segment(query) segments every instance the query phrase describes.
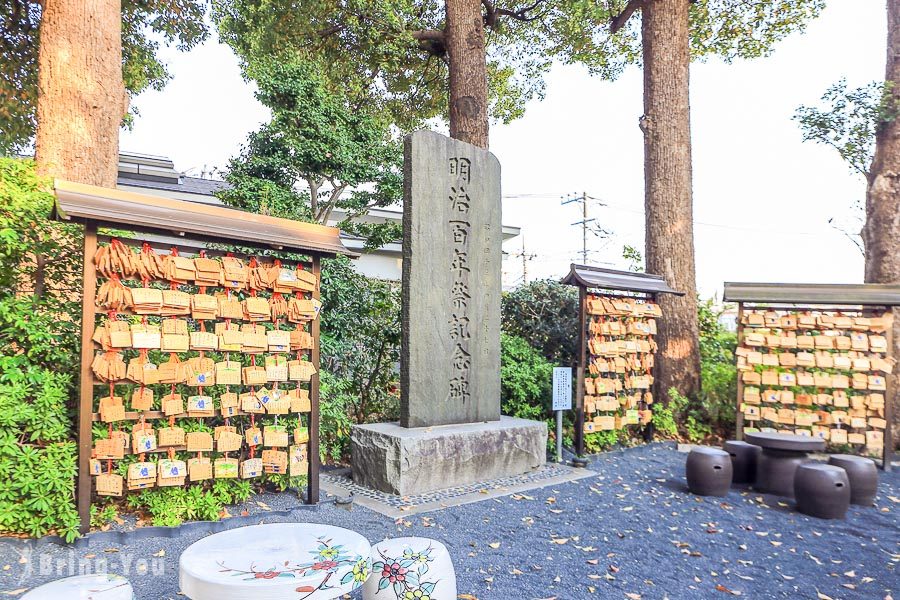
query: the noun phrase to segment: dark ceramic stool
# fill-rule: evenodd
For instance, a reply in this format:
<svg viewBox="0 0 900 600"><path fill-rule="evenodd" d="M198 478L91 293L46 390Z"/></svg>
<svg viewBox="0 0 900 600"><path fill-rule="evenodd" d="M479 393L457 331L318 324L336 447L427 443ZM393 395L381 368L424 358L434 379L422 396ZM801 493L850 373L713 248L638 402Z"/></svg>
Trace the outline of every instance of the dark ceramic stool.
<svg viewBox="0 0 900 600"><path fill-rule="evenodd" d="M723 450L713 448L701 447L692 449L687 458L686 465L686 474L689 490L694 494L706 496L717 496L721 497L727 495L732 481L732 466L729 454Z"/></svg>
<svg viewBox="0 0 900 600"><path fill-rule="evenodd" d="M852 455L831 455L828 464L844 469L848 478L851 490L850 500L851 504L866 506L872 506L877 492L878 479L877 468L873 460L865 457Z"/></svg>
<svg viewBox="0 0 900 600"><path fill-rule="evenodd" d="M724 444L724 450L729 453L731 460L733 471L733 475L732 482L742 484L755 482L757 464L761 451L761 447L741 441L730 440Z"/></svg>
<svg viewBox="0 0 900 600"><path fill-rule="evenodd" d="M755 432L746 434L746 441L763 449L758 460L754 490L790 497L794 495L794 476L798 467L809 461L808 453L825 451L825 441L819 438L782 433Z"/></svg>
<svg viewBox="0 0 900 600"><path fill-rule="evenodd" d="M802 513L815 517L825 519L843 519L849 507L851 494L850 485L847 474L842 468L812 461L801 465L797 468L794 480L794 491L798 510Z"/></svg>

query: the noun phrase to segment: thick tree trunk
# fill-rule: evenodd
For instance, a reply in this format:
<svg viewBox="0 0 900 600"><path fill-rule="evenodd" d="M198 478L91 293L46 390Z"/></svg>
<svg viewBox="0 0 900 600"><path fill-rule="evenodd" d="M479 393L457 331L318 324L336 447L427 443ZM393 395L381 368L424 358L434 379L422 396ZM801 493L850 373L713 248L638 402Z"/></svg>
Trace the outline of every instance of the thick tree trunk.
<svg viewBox="0 0 900 600"><path fill-rule="evenodd" d="M127 104L122 76L121 0L45 0L40 30L36 148L35 154L39 169L42 173L78 182L115 188L118 162L118 132Z"/></svg>
<svg viewBox="0 0 900 600"><path fill-rule="evenodd" d="M446 45L449 63L449 113L451 137L484 148L488 148L487 79L485 37L480 0L445 0L446 14Z"/></svg>
<svg viewBox="0 0 900 600"><path fill-rule="evenodd" d="M866 202L866 221L863 231L865 246L865 281L872 283L900 283L900 121L892 120L884 125L877 133L875 155L869 172ZM895 103L900 104L900 0L887 0L887 44L885 81L894 85L891 91ZM900 380L896 369L892 381L894 426L894 439L900 441L900 404L897 391ZM893 355L900 359L900 310L894 310Z"/></svg>
<svg viewBox="0 0 900 600"><path fill-rule="evenodd" d="M682 298L663 294L659 301L664 314L660 322L658 339L660 358L655 369L660 393L665 397L672 386L685 395L697 393L700 383L697 302L692 217L692 180L689 93L689 67L690 63L688 21L689 0L655 0L645 3L642 14L642 33L644 72L644 114L640 122L644 135L645 162L646 266L648 272L664 276L670 286L686 293Z"/></svg>

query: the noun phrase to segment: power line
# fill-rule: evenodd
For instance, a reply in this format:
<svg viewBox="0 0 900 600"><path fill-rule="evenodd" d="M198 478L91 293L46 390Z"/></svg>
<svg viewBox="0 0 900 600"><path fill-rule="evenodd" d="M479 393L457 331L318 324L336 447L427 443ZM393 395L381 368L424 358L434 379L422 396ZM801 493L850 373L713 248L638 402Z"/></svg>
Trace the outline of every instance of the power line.
<svg viewBox="0 0 900 600"><path fill-rule="evenodd" d="M563 198L569 198L569 202L580 202L584 198L602 203L601 205L617 211L624 212L645 216L645 211L618 205L600 197L588 195L584 191L581 196L572 198L572 194L546 193L528 193L504 195L503 199L544 198L550 199L558 197ZM824 228L820 231L782 231L769 229L742 227L729 224L692 220L693 225L754 233L761 233L783 235L795 235L823 237L834 233L832 228ZM581 221L573 224L581 224Z"/></svg>

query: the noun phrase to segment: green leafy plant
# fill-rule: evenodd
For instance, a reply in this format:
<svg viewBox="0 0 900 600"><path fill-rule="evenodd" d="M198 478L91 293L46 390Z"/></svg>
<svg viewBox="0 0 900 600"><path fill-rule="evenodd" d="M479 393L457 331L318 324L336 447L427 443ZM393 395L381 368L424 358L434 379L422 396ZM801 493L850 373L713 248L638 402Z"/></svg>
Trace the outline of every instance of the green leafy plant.
<svg viewBox="0 0 900 600"><path fill-rule="evenodd" d="M79 306L68 298L72 286L79 283L70 273L77 272L78 257L76 231L72 228L48 220L53 202L48 181L37 176L32 161L0 158L0 288L0 531L40 536L55 532L70 541L78 535L78 517L74 502L74 478L76 474L76 446L72 441L72 417L68 403L74 392L73 380L77 367L76 327Z"/></svg>
<svg viewBox="0 0 900 600"><path fill-rule="evenodd" d="M577 289L550 279L535 281L504 294L501 301L502 331L520 337L539 350L544 357L553 364L563 366L573 366L577 363L578 299Z"/></svg>
<svg viewBox="0 0 900 600"><path fill-rule="evenodd" d="M252 484L245 480L217 480L203 485L150 489L127 496L126 503L130 509L146 511L151 518L153 524L159 526L177 526L187 520L215 521L219 519L225 506L245 501L252 493Z"/></svg>
<svg viewBox="0 0 900 600"><path fill-rule="evenodd" d="M501 406L504 414L521 418L537 420L543 420L551 418L551 389L553 366L523 338L503 333L501 337Z"/></svg>
<svg viewBox="0 0 900 600"><path fill-rule="evenodd" d="M118 511L116 505L112 503L101 506L97 504L92 504L90 510L91 526L97 528L104 527L114 521L118 515Z"/></svg>

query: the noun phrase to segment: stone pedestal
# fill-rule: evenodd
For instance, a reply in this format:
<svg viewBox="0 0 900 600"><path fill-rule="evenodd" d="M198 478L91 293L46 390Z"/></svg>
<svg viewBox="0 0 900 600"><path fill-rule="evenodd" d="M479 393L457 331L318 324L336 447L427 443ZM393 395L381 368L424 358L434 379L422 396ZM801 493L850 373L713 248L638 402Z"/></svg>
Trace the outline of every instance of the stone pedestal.
<svg viewBox="0 0 900 600"><path fill-rule="evenodd" d="M383 423L354 426L352 430L352 464L353 478L356 483L387 493L406 496L498 478L523 474L546 463L547 428L545 423L503 416L498 421L417 428L405 428L396 423Z"/></svg>

